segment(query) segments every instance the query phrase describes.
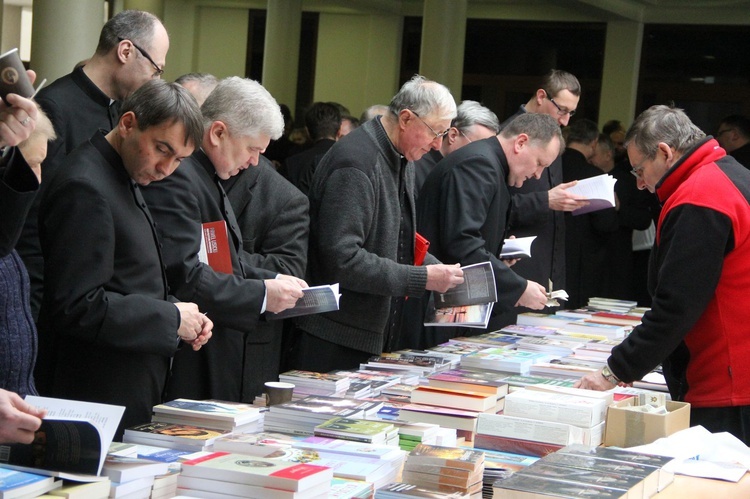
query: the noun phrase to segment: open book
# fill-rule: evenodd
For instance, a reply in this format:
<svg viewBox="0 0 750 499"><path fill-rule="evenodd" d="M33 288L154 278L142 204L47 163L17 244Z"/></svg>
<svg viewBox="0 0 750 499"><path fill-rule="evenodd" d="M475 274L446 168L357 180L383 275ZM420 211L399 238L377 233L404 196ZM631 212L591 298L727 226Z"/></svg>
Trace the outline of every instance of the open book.
<svg viewBox="0 0 750 499"><path fill-rule="evenodd" d="M478 328L487 328L494 302L481 304L438 308L434 308L434 302L431 298L427 306L424 325L426 326L441 327L456 326Z"/></svg>
<svg viewBox="0 0 750 499"><path fill-rule="evenodd" d="M436 308L441 308L453 306L475 305L488 303L497 301L497 294L495 278L491 263L488 261L461 267L464 274L464 282L458 285L444 293L439 293L433 292L434 300Z"/></svg>
<svg viewBox="0 0 750 499"><path fill-rule="evenodd" d="M579 215L608 208L615 208L615 201L614 186L617 180L609 174L605 174L579 180L576 185L567 189L568 192L581 195L589 201L588 205L571 212L572 215Z"/></svg>
<svg viewBox="0 0 750 499"><path fill-rule="evenodd" d="M339 292L339 283L329 285L324 285L306 288L303 289L303 296L299 299L294 307L276 314L272 313L267 314L267 319L279 319L298 316L339 310L339 300L341 296Z"/></svg>
<svg viewBox="0 0 750 499"><path fill-rule="evenodd" d="M31 445L17 444L0 447L0 464L6 467L34 473L85 482L103 480L108 477L99 477L110 445L124 412L124 407L104 404L33 396L28 396L24 399L30 404L47 410L47 414L35 436L35 441Z"/></svg>
<svg viewBox="0 0 750 499"><path fill-rule="evenodd" d="M519 238L505 239L501 252L499 256L502 259L513 259L525 257L531 257L531 245L537 236L528 236Z"/></svg>

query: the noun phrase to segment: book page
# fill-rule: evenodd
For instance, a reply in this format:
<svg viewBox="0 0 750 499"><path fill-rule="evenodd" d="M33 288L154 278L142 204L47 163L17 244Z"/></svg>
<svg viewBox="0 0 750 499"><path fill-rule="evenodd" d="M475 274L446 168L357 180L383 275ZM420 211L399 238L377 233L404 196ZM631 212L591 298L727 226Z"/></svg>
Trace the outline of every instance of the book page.
<svg viewBox="0 0 750 499"><path fill-rule="evenodd" d="M610 175L605 174L579 180L576 185L567 189L568 192L584 196L589 201L589 205L573 211L571 215L578 215L613 207L615 206L614 186L617 180Z"/></svg>
<svg viewBox="0 0 750 499"><path fill-rule="evenodd" d="M284 318L339 310L339 302L341 295L339 292L339 283L329 285L325 285L306 288L303 289L303 296L299 299L294 307L276 314L272 313L267 314L268 319L280 319Z"/></svg>
<svg viewBox="0 0 750 499"><path fill-rule="evenodd" d="M464 282L458 285L444 293L433 293L436 308L440 308L456 306L476 305L489 303L497 301L497 292L494 273L490 261L480 263L461 267L464 273Z"/></svg>

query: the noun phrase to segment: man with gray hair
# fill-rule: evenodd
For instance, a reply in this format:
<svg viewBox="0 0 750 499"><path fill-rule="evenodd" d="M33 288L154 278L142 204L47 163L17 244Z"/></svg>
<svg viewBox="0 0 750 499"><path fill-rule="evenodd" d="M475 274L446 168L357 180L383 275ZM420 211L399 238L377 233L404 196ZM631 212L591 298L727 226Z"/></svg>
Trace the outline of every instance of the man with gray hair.
<svg viewBox="0 0 750 499"><path fill-rule="evenodd" d="M259 157L271 140L281 136L284 124L278 104L266 89L253 80L231 77L220 82L202 105L204 128L201 148L184 161L177 173L166 180L146 189L145 198L156 221L162 243L168 281L173 292L180 299L193 301L217 323L216 340L197 353L183 348L174 358L171 377L166 390L166 398L217 399L234 401L251 400L256 393L246 393L243 386L246 357L245 335L252 335L263 312L277 313L294 306L306 284L302 279L253 266L243 248L243 238L234 213L220 182L258 164ZM225 225L232 270L230 274L215 270L207 263L201 262L198 255L204 230L203 224L217 221ZM263 371L258 369L253 378L265 380Z"/></svg>
<svg viewBox="0 0 750 499"><path fill-rule="evenodd" d="M203 104L208 96L215 88L218 85L219 81L214 75L207 73L190 72L178 77L175 81L175 83L179 84L188 90L195 98L199 105L199 106Z"/></svg>
<svg viewBox="0 0 750 499"><path fill-rule="evenodd" d="M750 445L750 345L746 328L750 320L750 237L750 172L725 152L714 138L708 137L679 109L658 105L650 108L639 116L626 134L625 146L640 188L655 192L663 206L657 228L649 272L653 303L641 322L612 352L603 370L582 377L576 385L583 388L607 390L618 384L638 380L661 363L672 399L691 403L690 425L701 425L712 432L728 431Z"/></svg>
<svg viewBox="0 0 750 499"><path fill-rule="evenodd" d="M57 138L49 143L47 154L42 166L45 178L51 178L71 151L90 138L93 133L100 129L110 132L118 122L120 114L120 102L145 83L162 75L169 46L169 38L165 28L156 16L147 12L135 10L125 10L115 15L103 26L95 53L85 63L41 90L35 99L53 123ZM31 283L31 296L32 314L37 317L42 298L44 264L39 243L37 215L40 194L29 213L18 247L18 251L28 269ZM41 192L47 188L42 183Z"/></svg>
<svg viewBox="0 0 750 499"><path fill-rule="evenodd" d="M530 178L538 179L543 172L562 152L564 145L560 129L555 120L547 115L527 113L519 116L509 123L499 135L474 142L449 155L436 166L426 180L419 198L418 209L418 230L430 243L430 251L442 261L456 261L466 265L490 261L495 275L498 299L495 307L501 312L520 306L541 310L547 301L544 285L522 278L499 258L508 229L508 216L511 205L509 186L519 187Z"/></svg>
<svg viewBox="0 0 750 499"><path fill-rule="evenodd" d="M315 284L341 283L340 311L300 317L298 321L299 330L291 354L291 365L296 368L324 372L337 368L354 368L373 355L390 350L400 337L404 296L420 297L426 289L444 292L463 281L463 274L457 265L444 265L428 254L423 262L415 261L415 216L413 163L431 149L438 148L456 113L455 103L448 89L439 83L416 76L404 84L391 101L388 113L365 123L336 143L318 165L309 191L311 219L308 271L308 279Z"/></svg>
<svg viewBox="0 0 750 499"><path fill-rule="evenodd" d="M452 120L450 129L447 135L443 137L441 147L437 150L432 150L415 163L415 192L417 196L425 180L435 165L444 157L456 150L472 142L497 135L500 130L500 123L494 112L477 102L470 100L465 100L457 108L457 116Z"/></svg>

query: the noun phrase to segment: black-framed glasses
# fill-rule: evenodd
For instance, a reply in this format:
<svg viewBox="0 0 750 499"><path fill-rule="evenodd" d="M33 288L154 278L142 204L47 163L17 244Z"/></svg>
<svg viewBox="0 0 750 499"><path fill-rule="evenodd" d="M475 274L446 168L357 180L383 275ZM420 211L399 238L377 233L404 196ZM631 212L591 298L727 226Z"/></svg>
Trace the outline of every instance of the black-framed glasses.
<svg viewBox="0 0 750 499"><path fill-rule="evenodd" d="M447 135L449 133L450 127L443 131L439 133L437 132L415 112L413 110L409 110L435 135L435 139L441 139Z"/></svg>
<svg viewBox="0 0 750 499"><path fill-rule="evenodd" d="M561 116L569 115L571 117L575 115L576 111L577 110L572 110L564 109L556 103L554 99L551 97L549 97L549 93L545 91L546 96L549 101L554 105L557 110L557 114Z"/></svg>
<svg viewBox="0 0 750 499"><path fill-rule="evenodd" d="M460 128L456 127L456 128L459 132L469 143L473 142Z"/></svg>
<svg viewBox="0 0 750 499"><path fill-rule="evenodd" d="M154 67L155 73L151 76L156 77L161 77L165 71L158 66L147 51L131 40L128 40L150 63ZM123 41L127 39L119 37L118 38L119 41Z"/></svg>

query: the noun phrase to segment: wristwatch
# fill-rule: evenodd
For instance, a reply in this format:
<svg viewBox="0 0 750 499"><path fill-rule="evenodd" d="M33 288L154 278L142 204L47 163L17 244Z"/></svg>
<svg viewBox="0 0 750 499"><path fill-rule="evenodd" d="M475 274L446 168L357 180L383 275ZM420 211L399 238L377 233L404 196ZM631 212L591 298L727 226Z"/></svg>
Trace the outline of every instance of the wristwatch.
<svg viewBox="0 0 750 499"><path fill-rule="evenodd" d="M610 383L614 385L618 385L621 381L613 374L608 365L605 365L602 369L601 373L604 378Z"/></svg>

